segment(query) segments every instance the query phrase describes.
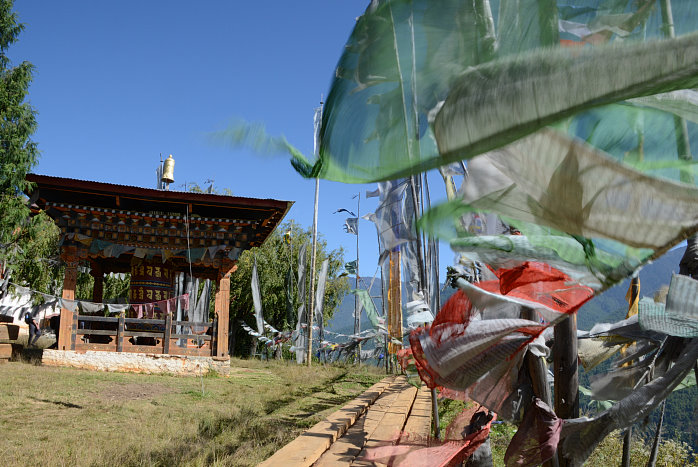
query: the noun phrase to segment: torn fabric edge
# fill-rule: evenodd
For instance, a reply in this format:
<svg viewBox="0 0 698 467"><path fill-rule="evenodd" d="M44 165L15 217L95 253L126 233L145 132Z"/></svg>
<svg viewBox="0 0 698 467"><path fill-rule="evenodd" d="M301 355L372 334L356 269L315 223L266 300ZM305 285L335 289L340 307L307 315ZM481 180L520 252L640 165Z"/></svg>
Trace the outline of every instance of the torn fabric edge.
<svg viewBox="0 0 698 467"><path fill-rule="evenodd" d="M686 346L673 366L663 375L633 392L615 404L611 408L592 418L583 417L564 421L561 436L563 440L561 447L563 456L573 465L580 465L584 462L599 443L612 431L625 428L645 417L661 403L684 379L693 368L698 357L698 339L694 338L688 341Z"/></svg>

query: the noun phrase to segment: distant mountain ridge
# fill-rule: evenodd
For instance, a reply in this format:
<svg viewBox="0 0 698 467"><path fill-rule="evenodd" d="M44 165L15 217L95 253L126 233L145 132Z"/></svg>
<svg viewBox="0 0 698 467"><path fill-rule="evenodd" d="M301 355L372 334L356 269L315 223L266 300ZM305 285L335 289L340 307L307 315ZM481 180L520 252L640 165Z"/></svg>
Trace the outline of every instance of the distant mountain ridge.
<svg viewBox="0 0 698 467"><path fill-rule="evenodd" d="M331 331L345 334L349 334L353 333L354 325L354 320L353 315L355 307L353 294L348 293L343 300L331 319L326 323L325 328ZM374 302L379 313L382 314L382 297L380 280L376 279L370 291L370 295L374 298ZM456 290L448 286L444 287L441 283L441 303L443 304ZM361 312L361 330L363 331L372 328L366 317L365 312ZM354 277L349 277L350 289L354 289L356 283ZM363 278L361 284L362 288L366 287ZM371 283L368 279L367 283Z"/></svg>
<svg viewBox="0 0 698 467"><path fill-rule="evenodd" d="M623 319L627 311L627 302L624 300L631 280L627 279L586 303L578 312L578 329L589 330L594 324L602 322L612 323ZM686 248L679 248L670 251L660 258L642 268L639 275L641 287L640 295L651 297L663 286L669 284L673 273L678 273L680 260ZM326 324L326 328L334 332L345 334L353 334L354 322L354 294L347 294L334 314L331 320ZM378 278L373 284L370 293L379 312L382 313L381 284ZM441 284L441 301L442 305L456 291L452 287ZM361 330L365 330L371 327L367 320L364 312L362 312L361 323ZM351 290L355 288L355 277L349 277ZM366 283L362 280L362 287Z"/></svg>
<svg viewBox="0 0 698 467"><path fill-rule="evenodd" d="M596 323L612 323L624 319L628 308L625 298L631 279L626 280L597 296L582 306L577 315L579 329L588 330ZM668 252L663 256L651 263L644 266L639 272L640 286L640 296L653 297L655 292L659 290L663 285L669 285L673 273L678 273L680 260L686 248L678 248Z"/></svg>

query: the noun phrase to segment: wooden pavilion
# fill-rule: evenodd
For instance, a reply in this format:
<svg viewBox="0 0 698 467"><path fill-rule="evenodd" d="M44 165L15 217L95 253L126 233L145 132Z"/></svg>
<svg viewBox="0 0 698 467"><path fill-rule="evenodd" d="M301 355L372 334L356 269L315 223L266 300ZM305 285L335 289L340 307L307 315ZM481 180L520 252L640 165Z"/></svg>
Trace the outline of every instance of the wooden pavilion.
<svg viewBox="0 0 698 467"><path fill-rule="evenodd" d="M185 271L198 278L211 279L216 284L215 305L215 319L211 322L201 322L199 328L209 330L203 337L171 332L193 322L173 321L171 313L165 313L162 319L139 319L131 317L83 316L79 312L61 308L58 350L160 353L174 355L205 355L228 359L228 337L230 276L235 270L239 254L246 249L262 245L288 212L293 202L198 193L160 190L31 174L26 177L35 187L28 193L33 212L43 210L55 221L61 232L60 257L66 265L62 298L74 300L79 265L88 265L95 279L92 302L102 303L103 278L106 273L132 273L147 270L162 288L151 291L147 286L149 281L144 281L140 290L135 286L133 273L129 297L131 302L145 303L173 297L173 273ZM200 343L195 349L179 346L175 344L196 336ZM106 342L95 343L81 337L86 334L106 336ZM134 337L151 336L155 345L141 345ZM84 322L98 322L101 326L88 326L84 329ZM147 331L137 326L151 326Z"/></svg>

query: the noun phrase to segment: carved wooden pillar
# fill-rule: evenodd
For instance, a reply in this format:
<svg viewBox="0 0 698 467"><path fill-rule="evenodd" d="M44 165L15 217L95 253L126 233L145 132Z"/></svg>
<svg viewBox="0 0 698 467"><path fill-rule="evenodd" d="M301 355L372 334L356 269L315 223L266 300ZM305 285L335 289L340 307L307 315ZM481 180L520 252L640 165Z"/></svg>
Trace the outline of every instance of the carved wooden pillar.
<svg viewBox="0 0 698 467"><path fill-rule="evenodd" d="M228 357L228 340L229 318L230 296L230 276L238 267L231 262L225 262L220 265L218 276L218 284L215 299L215 310L217 319L216 340L217 344L216 349L212 349L212 354L217 357Z"/></svg>
<svg viewBox="0 0 698 467"><path fill-rule="evenodd" d="M77 269L79 261L81 258L81 252L75 247L69 246L64 248L61 254L61 258L66 265L62 296L63 299L74 300L77 281ZM58 350L71 350L72 330L73 325L74 313L64 307L61 309L59 331Z"/></svg>

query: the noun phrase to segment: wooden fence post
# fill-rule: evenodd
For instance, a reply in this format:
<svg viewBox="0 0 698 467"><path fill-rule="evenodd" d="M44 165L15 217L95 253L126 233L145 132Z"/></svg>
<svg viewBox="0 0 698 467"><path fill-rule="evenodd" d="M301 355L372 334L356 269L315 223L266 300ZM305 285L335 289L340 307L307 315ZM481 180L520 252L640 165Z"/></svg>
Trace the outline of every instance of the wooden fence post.
<svg viewBox="0 0 698 467"><path fill-rule="evenodd" d="M78 325L78 317L79 313L77 309L73 314L72 321L71 331L70 350L74 350L76 349L76 345Z"/></svg>
<svg viewBox="0 0 698 467"><path fill-rule="evenodd" d="M120 312L118 320L117 333L116 340L117 338L117 352L122 352L123 348L124 321L124 312Z"/></svg>
<svg viewBox="0 0 698 467"><path fill-rule="evenodd" d="M165 326L163 346L163 354L169 354L170 345L170 341L172 322L172 318L171 313L167 313L165 320Z"/></svg>
<svg viewBox="0 0 698 467"><path fill-rule="evenodd" d="M212 329L210 345L211 349L211 356L216 356L216 352L218 339L218 316L217 313L214 317L212 324Z"/></svg>

